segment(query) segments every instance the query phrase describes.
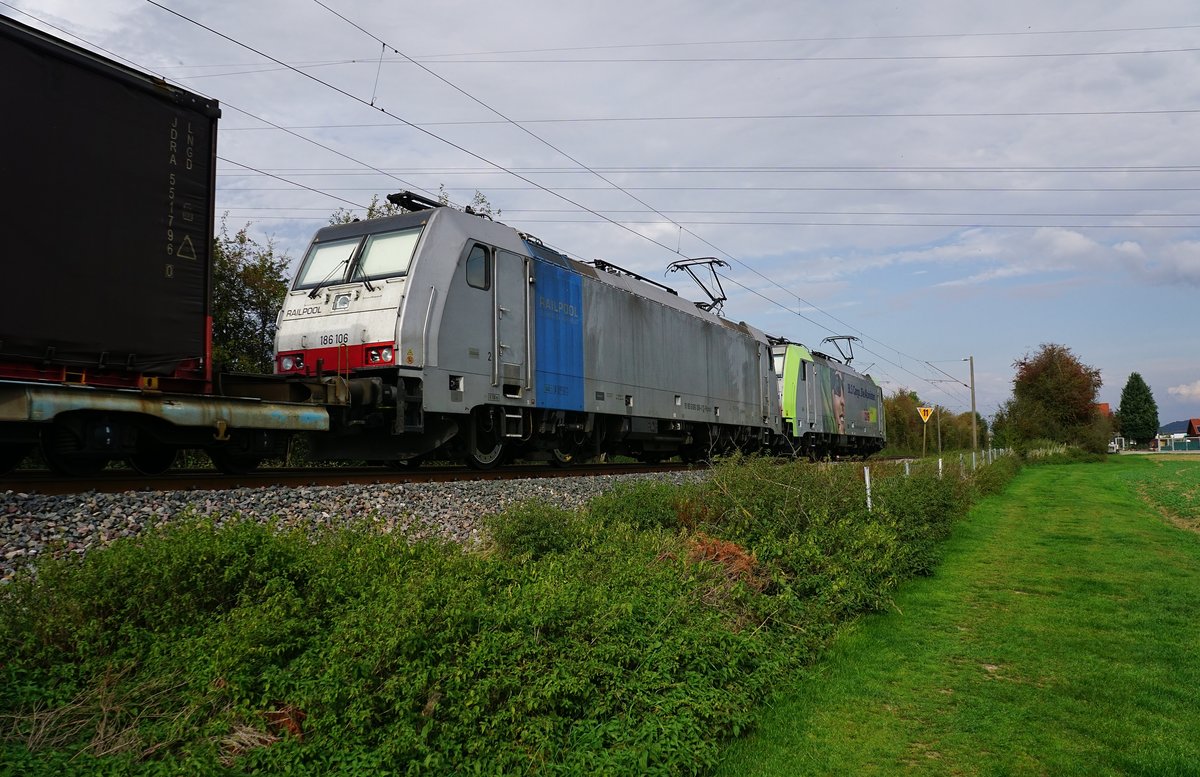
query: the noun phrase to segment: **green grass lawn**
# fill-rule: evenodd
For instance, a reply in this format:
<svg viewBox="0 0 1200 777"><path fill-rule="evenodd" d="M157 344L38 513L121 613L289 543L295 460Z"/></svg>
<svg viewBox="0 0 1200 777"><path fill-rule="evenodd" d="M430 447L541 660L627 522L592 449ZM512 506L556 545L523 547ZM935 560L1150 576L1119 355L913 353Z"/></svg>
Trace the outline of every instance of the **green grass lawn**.
<svg viewBox="0 0 1200 777"><path fill-rule="evenodd" d="M862 620L840 635L827 659L810 669L760 718L757 733L730 746L720 775L885 774L1200 775L1200 534L1188 529L1200 526L1200 461L1159 457L1122 457L1106 463L1027 467L1003 494L983 500L955 531L937 574L904 587L891 612Z"/></svg>

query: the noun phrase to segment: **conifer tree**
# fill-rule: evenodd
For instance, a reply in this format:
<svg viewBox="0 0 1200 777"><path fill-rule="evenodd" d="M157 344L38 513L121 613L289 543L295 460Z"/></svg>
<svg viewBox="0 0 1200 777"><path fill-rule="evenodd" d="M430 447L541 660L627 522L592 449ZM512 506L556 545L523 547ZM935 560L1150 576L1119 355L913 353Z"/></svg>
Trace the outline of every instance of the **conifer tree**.
<svg viewBox="0 0 1200 777"><path fill-rule="evenodd" d="M1157 434L1159 427L1158 409L1150 388L1139 373L1133 372L1122 390L1118 414L1121 432L1129 440L1143 443L1149 441Z"/></svg>

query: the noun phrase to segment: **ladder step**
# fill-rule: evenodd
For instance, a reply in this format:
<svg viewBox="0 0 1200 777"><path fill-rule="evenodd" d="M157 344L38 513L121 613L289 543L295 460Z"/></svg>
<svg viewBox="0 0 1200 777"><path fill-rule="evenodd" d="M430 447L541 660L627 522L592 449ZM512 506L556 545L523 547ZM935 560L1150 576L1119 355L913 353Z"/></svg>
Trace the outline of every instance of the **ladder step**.
<svg viewBox="0 0 1200 777"><path fill-rule="evenodd" d="M504 436L507 438L519 438L524 436L524 414L520 409L512 408L504 408Z"/></svg>

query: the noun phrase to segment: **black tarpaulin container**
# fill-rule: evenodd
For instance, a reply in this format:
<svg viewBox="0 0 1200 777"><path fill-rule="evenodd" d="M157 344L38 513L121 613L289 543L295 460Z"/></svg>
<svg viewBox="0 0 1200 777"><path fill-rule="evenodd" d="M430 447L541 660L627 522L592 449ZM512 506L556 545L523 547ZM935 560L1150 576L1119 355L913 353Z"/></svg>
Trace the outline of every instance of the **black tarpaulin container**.
<svg viewBox="0 0 1200 777"><path fill-rule="evenodd" d="M0 184L4 188L3 231L0 248L0 362L28 362L85 369L105 368L164 375L207 364L215 169L217 104L0 16L0 71L3 75L3 119L0 123Z"/></svg>

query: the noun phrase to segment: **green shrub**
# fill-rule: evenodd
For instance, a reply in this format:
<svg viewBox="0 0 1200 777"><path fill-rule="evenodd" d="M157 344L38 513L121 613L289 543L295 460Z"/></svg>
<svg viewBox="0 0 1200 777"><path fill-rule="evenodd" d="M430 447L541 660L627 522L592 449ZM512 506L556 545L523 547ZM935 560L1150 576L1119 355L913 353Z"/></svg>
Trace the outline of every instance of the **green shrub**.
<svg viewBox="0 0 1200 777"><path fill-rule="evenodd" d="M510 557L526 557L537 559L549 553L561 553L579 546L585 536L578 514L555 507L541 501L531 501L511 508L500 514L485 518L485 527L496 547L504 554Z"/></svg>
<svg viewBox="0 0 1200 777"><path fill-rule="evenodd" d="M1015 477L1021 466L1021 461L1017 456L1007 455L997 456L994 461L980 468L974 473L973 482L975 490L980 496L984 496L999 493Z"/></svg>
<svg viewBox="0 0 1200 777"><path fill-rule="evenodd" d="M1047 441L1037 441L1017 451L1023 461L1029 464L1065 464L1107 461L1106 453L1097 452L1078 446L1054 443Z"/></svg>
<svg viewBox="0 0 1200 777"><path fill-rule="evenodd" d="M639 529L647 530L677 527L679 518L678 504L688 489L659 481L645 480L632 483L619 483L608 491L594 498L588 506L587 513L590 519L605 525L624 524Z"/></svg>
<svg viewBox="0 0 1200 777"><path fill-rule="evenodd" d="M305 534L239 521L184 520L70 561L49 562L0 593L0 722L0 761L25 774L462 774L695 774L714 764L721 741L742 731L779 680L811 661L845 620L885 605L903 579L932 570L940 543L975 493L999 486L1008 464L983 467L971 481L920 466L907 479L896 465L873 465L873 509L867 510L861 467L736 458L717 466L706 481L681 489L650 481L614 489L578 515L543 503L525 504L485 521L494 548L482 554L435 542L415 543L364 528Z"/></svg>

